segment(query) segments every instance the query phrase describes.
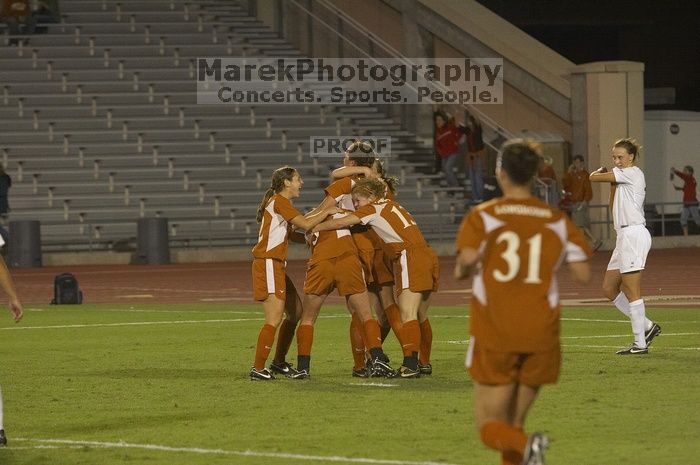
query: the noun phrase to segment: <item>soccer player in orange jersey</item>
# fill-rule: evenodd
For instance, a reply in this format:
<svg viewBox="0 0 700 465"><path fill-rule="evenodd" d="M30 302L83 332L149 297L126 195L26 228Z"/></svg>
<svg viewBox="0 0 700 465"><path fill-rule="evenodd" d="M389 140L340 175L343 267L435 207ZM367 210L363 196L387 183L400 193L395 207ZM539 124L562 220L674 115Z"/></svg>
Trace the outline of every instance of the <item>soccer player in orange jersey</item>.
<svg viewBox="0 0 700 465"><path fill-rule="evenodd" d="M439 276L439 266L437 256L427 243L411 215L395 201L385 198L387 187L386 183L380 179L363 179L357 181L352 190L355 211L342 218L332 219L317 225L312 231L322 231L347 227L358 224L363 224L371 227L390 250L402 323L400 338L405 359L397 375L403 378L419 377L418 354L421 344L420 326L417 319L419 313L427 314L431 292L437 291Z"/></svg>
<svg viewBox="0 0 700 465"><path fill-rule="evenodd" d="M277 169L273 173L270 186L266 192L258 210L257 219L261 224L258 241L253 250L252 279L255 300L262 301L265 318L265 323L261 329L257 341L254 364L250 372L250 380L271 380L276 378L265 365L273 344L276 330L282 319L285 310L286 290L286 264L289 224L308 231L327 216L341 211L334 206L305 217L291 204L291 199L299 197L303 182L298 172L293 168L286 166Z"/></svg>
<svg viewBox="0 0 700 465"><path fill-rule="evenodd" d="M567 215L531 196L532 186L538 170L540 146L531 141L519 139L506 142L497 163L496 175L505 196L477 205L464 217L456 240L457 258L455 273L456 279L464 279L473 274L473 296L470 307L470 338L466 364L474 383L476 426L485 445L501 452L501 465L540 464L549 439L538 432L528 436L522 431L526 416L536 397L541 385L557 382L560 366L560 308L555 272L565 260L574 279L584 283L591 277L587 259L592 253L582 233L573 224Z"/></svg>
<svg viewBox="0 0 700 465"><path fill-rule="evenodd" d="M13 316L15 322L19 322L23 316L23 308L21 303L18 298L12 278L3 258L0 255L0 286L9 298L9 309ZM4 430L3 419L3 412L2 393L0 390L0 447L3 447L7 445L7 441ZM4 246L4 240L0 236L0 247Z"/></svg>

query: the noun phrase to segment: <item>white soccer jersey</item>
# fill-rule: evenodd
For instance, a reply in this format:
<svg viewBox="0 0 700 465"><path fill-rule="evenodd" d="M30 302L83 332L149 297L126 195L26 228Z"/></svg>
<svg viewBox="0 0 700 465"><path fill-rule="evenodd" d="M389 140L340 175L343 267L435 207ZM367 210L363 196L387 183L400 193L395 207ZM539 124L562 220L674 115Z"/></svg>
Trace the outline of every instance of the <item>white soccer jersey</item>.
<svg viewBox="0 0 700 465"><path fill-rule="evenodd" d="M645 225L644 208L645 191L646 187L644 174L640 168L633 166L626 168L620 168L616 167L611 170L615 176L616 188L614 198L612 211L615 230L619 230L623 227L634 225Z"/></svg>

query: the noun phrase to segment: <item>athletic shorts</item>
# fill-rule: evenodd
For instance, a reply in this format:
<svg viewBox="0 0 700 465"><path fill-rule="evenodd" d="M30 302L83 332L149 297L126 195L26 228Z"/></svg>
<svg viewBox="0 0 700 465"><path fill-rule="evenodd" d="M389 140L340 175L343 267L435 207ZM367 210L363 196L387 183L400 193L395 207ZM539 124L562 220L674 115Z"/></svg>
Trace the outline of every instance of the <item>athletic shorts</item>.
<svg viewBox="0 0 700 465"><path fill-rule="evenodd" d="M402 250L393 264L397 295L405 289L415 292L431 291L434 292L438 290L439 274L439 264L437 256L431 247L416 247Z"/></svg>
<svg viewBox="0 0 700 465"><path fill-rule="evenodd" d="M651 237L649 232L644 225L633 225L621 229L617 231L616 245L606 270L618 270L622 273L627 273L644 269L646 260L651 246Z"/></svg>
<svg viewBox="0 0 700 465"><path fill-rule="evenodd" d="M269 294L274 294L281 300L286 300L286 262L270 258L264 259L254 258L252 266L252 279L254 299L257 301L264 301L268 298Z"/></svg>
<svg viewBox="0 0 700 465"><path fill-rule="evenodd" d="M326 295L331 293L337 287L339 295L344 296L362 293L366 291L365 276L359 259L357 253L350 252L338 257L322 260L308 264L304 284L304 293L314 295Z"/></svg>
<svg viewBox="0 0 700 465"><path fill-rule="evenodd" d="M559 376L561 361L561 350L559 345L553 349L541 352L527 353L493 351L478 344L473 336L470 339L465 364L472 378L479 383L490 385L504 385L516 383L533 386L556 383Z"/></svg>
<svg viewBox="0 0 700 465"><path fill-rule="evenodd" d="M394 279L391 260L389 260L381 249L360 249L358 253L365 275L367 285L374 284L394 284Z"/></svg>

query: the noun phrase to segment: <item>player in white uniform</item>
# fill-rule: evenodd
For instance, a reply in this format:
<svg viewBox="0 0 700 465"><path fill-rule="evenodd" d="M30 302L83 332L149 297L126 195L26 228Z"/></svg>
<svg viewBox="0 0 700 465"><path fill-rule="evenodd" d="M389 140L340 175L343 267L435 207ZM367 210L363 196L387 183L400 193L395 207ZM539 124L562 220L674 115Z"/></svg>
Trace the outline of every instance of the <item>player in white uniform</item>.
<svg viewBox="0 0 700 465"><path fill-rule="evenodd" d="M9 308L14 317L15 322L19 322L23 315L23 310L22 305L18 299L15 289L13 281L4 260L0 255L0 285L9 298ZM3 415L2 394L0 390L0 447L7 445L7 440L5 436L3 422ZM4 246L4 240L0 236L0 247Z"/></svg>
<svg viewBox="0 0 700 465"><path fill-rule="evenodd" d="M647 256L651 246L651 236L646 227L643 207L646 187L644 173L634 163L639 154L640 147L634 139L620 139L613 145L612 156L615 167L609 172L604 166L590 174L591 182L611 182L610 204L617 238L616 245L604 276L603 289L605 294L623 314L630 318L635 341L631 346L617 351L619 355L648 354L648 347L661 330L659 325L646 318L644 302L641 295L641 279Z"/></svg>

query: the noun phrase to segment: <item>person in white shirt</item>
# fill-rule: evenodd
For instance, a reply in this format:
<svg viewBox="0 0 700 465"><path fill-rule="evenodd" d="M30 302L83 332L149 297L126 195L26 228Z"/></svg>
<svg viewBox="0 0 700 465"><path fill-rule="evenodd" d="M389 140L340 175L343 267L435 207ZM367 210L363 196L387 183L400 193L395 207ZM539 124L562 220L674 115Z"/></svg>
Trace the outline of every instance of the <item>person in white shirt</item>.
<svg viewBox="0 0 700 465"><path fill-rule="evenodd" d="M633 345L615 352L620 355L648 354L648 347L654 338L662 332L658 324L646 318L644 301L641 295L641 280L647 256L651 246L651 236L645 226L644 203L646 187L644 173L634 163L639 155L640 145L633 139L619 139L612 148L613 169L609 171L603 166L589 175L591 182L611 182L610 205L617 238L616 245L604 276L603 287L604 293L624 315L630 318L634 339Z"/></svg>
<svg viewBox="0 0 700 465"><path fill-rule="evenodd" d="M17 296L12 278L6 265L4 259L0 255L0 286L6 293L9 299L9 308L14 318L15 322L19 322L23 315L23 310L22 305ZM3 415L2 394L0 390L0 447L6 446L7 442L5 435L3 423ZM0 247L4 246L4 240L0 236Z"/></svg>

